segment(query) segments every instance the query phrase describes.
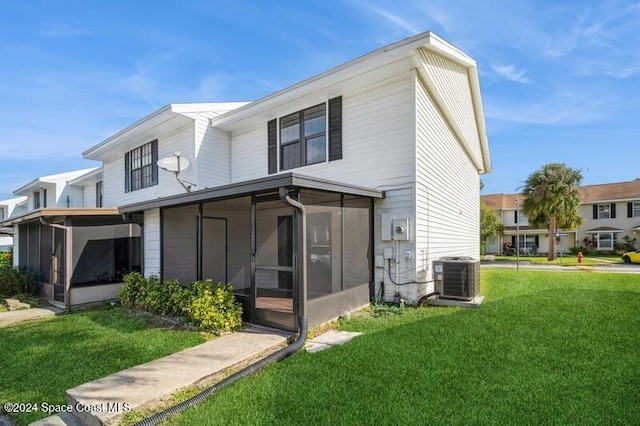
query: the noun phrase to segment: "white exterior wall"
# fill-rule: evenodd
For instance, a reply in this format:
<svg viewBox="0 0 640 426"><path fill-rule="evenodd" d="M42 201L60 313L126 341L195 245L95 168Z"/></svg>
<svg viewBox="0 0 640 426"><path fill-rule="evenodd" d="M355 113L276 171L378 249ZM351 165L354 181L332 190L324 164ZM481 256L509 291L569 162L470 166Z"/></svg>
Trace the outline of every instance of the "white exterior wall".
<svg viewBox="0 0 640 426"><path fill-rule="evenodd" d="M143 266L144 270L143 272L144 276L148 277L152 275L160 275L160 268L161 264L160 259L160 254L161 250L160 245L160 212L158 208L144 211L144 226L143 230L144 234L143 243L143 259L144 257Z"/></svg>
<svg viewBox="0 0 640 426"><path fill-rule="evenodd" d="M629 218L627 212L627 202L636 200L626 200L624 201L605 201L587 204L581 204L579 207L579 214L583 217L584 221L583 225L578 228L577 237L577 245L583 245L583 239L587 237L590 239L595 235L586 233L587 230L602 227L608 227L625 230L617 235L617 241L622 242L624 235L634 238L640 239L640 235L632 230L640 224L640 217L633 217ZM616 218L600 219L593 219L593 204L616 204Z"/></svg>
<svg viewBox="0 0 640 426"><path fill-rule="evenodd" d="M60 208L73 207L83 207L84 201L84 195L83 188L69 185L65 182L59 182L56 186L56 191L55 206ZM47 205L48 207L52 207L55 205L48 202Z"/></svg>
<svg viewBox="0 0 640 426"><path fill-rule="evenodd" d="M125 193L125 181L124 154L112 161L104 162L103 167L103 205L108 206L121 206L137 202L150 200L161 197L178 194L186 192L177 181L172 173L162 170L158 170L158 185L153 186ZM182 155L190 160L194 159L194 125L190 123L158 137L158 158L171 157L175 151L180 151ZM181 173L181 177L187 181L194 182L193 166L185 171ZM134 149L156 139L151 137L139 140L137 144L130 146Z"/></svg>
<svg viewBox="0 0 640 426"><path fill-rule="evenodd" d="M96 207L96 182L91 183L87 184L82 187L83 197L83 207L88 208L92 208Z"/></svg>
<svg viewBox="0 0 640 426"><path fill-rule="evenodd" d="M417 113L416 118L417 186L416 190L417 204L416 266L418 280L433 280L432 261L444 256L468 256L479 260L479 174L432 99L419 78L416 82L416 95ZM433 282L426 286L421 286L420 293L433 291Z"/></svg>
<svg viewBox="0 0 640 426"><path fill-rule="evenodd" d="M202 123L197 123L196 132L196 140L202 140L198 152L198 182L200 186L198 189L208 188L227 184L231 182L231 138L229 134L220 130L209 126L207 121L203 129Z"/></svg>

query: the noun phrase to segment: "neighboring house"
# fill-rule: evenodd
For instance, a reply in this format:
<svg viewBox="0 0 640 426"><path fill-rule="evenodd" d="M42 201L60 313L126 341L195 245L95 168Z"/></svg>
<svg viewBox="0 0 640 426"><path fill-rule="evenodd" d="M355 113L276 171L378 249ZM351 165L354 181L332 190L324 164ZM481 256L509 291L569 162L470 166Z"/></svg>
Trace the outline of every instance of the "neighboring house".
<svg viewBox="0 0 640 426"><path fill-rule="evenodd" d="M587 246L596 250L611 251L617 242L621 242L624 237L637 238L640 234L640 180L596 185L589 185L578 187L581 200L579 211L585 223L576 229L558 230L569 235L560 238L558 247L567 252L574 247ZM516 248L516 232L520 234L520 250L526 253L533 251L548 252L548 228L538 228L530 226L527 218L521 207L518 217L516 213L516 198L521 206L524 199L523 194L492 194L481 196L481 200L496 211L505 228L504 237L489 239L486 251L489 255L502 253L504 242ZM519 216L519 227L515 224Z"/></svg>
<svg viewBox="0 0 640 426"><path fill-rule="evenodd" d="M385 47L249 104L172 104L148 116L83 153L85 158L103 161L103 203L115 206L128 218L141 217L144 274L178 279L185 283L198 279L230 282L243 305L246 321L295 330L298 315L306 314L313 325L364 305L378 295L388 301L400 297L413 304L433 290L432 261L443 256L467 256L479 259L479 175L491 171L476 62L429 31ZM188 194L171 173L157 169L157 159L171 159L176 150L192 164L181 173L181 178L195 185Z"/></svg>
<svg viewBox="0 0 640 426"><path fill-rule="evenodd" d="M0 223L10 217L18 214L25 209L27 197L18 197L5 200L0 200ZM13 227L0 227L0 251L5 251L13 247Z"/></svg>
<svg viewBox="0 0 640 426"><path fill-rule="evenodd" d="M102 208L102 168L92 168L36 178L13 193L23 196L23 209L17 208L12 213L0 221L0 229L11 229L13 236L13 258L14 266L31 270L40 276L42 295L53 303L68 307L117 298L123 273L133 270L140 270L141 243L139 226L124 220L117 208Z"/></svg>

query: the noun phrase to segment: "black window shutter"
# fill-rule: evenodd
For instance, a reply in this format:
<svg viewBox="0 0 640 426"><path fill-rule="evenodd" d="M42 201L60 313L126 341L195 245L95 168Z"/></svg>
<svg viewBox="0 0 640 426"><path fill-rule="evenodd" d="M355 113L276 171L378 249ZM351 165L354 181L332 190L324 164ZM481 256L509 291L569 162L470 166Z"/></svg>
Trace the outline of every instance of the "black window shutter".
<svg viewBox="0 0 640 426"><path fill-rule="evenodd" d="M539 247L539 235L535 235L535 245L538 249Z"/></svg>
<svg viewBox="0 0 640 426"><path fill-rule="evenodd" d="M157 185L158 183L158 168L157 164L158 158L158 141L156 140L151 142L152 165L152 180L151 185Z"/></svg>
<svg viewBox="0 0 640 426"><path fill-rule="evenodd" d="M276 119L268 121L268 174L272 174L277 172L277 123Z"/></svg>
<svg viewBox="0 0 640 426"><path fill-rule="evenodd" d="M627 205L627 217L631 218L632 216L633 218L633 204L632 202L628 202Z"/></svg>
<svg viewBox="0 0 640 426"><path fill-rule="evenodd" d="M516 248L516 236L514 235L511 236L511 241L512 247Z"/></svg>
<svg viewBox="0 0 640 426"><path fill-rule="evenodd" d="M593 219L598 219L598 205L594 204L593 207Z"/></svg>
<svg viewBox="0 0 640 426"><path fill-rule="evenodd" d="M342 159L342 97L340 96L329 100L329 161L332 161Z"/></svg>
<svg viewBox="0 0 640 426"><path fill-rule="evenodd" d="M130 154L128 151L125 155L124 160L125 180L125 192L130 192Z"/></svg>
<svg viewBox="0 0 640 426"><path fill-rule="evenodd" d="M517 225L518 221L518 210L515 210L514 213L514 223L516 223Z"/></svg>
<svg viewBox="0 0 640 426"><path fill-rule="evenodd" d="M614 219L615 217L616 219L616 204L614 203L612 203L610 213L611 211L610 218Z"/></svg>

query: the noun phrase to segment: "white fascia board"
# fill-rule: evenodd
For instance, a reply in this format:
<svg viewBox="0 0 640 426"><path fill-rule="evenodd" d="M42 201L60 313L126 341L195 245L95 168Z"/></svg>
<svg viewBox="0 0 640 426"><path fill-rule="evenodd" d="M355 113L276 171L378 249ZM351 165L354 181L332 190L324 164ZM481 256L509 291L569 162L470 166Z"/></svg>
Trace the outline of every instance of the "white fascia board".
<svg viewBox="0 0 640 426"><path fill-rule="evenodd" d="M94 182L102 180L102 171L103 173L102 167L98 167L93 169L88 172L81 175L68 181L68 184L73 186L80 185L80 186L88 182Z"/></svg>
<svg viewBox="0 0 640 426"><path fill-rule="evenodd" d="M169 104L150 114L92 147L82 153L83 158L96 160L100 161L106 152L122 143L128 138L137 133L156 126L161 123L175 116L176 113L173 110L174 104Z"/></svg>
<svg viewBox="0 0 640 426"><path fill-rule="evenodd" d="M21 196L19 197L12 198L10 199L0 200L0 206L6 206L17 205L27 200L27 196Z"/></svg>
<svg viewBox="0 0 640 426"><path fill-rule="evenodd" d="M248 117L260 114L279 105L305 96L322 88L331 86L367 71L397 60L403 57L412 57L418 47L428 47L432 42L437 44L441 50L448 51L447 55L457 61L463 61L463 65L468 67L470 63L476 64L473 60L428 31L381 48L317 75L262 98L228 113L212 119L210 124L214 127L220 126L224 129Z"/></svg>
<svg viewBox="0 0 640 426"><path fill-rule="evenodd" d="M94 168L85 169L51 175L38 177L28 183L17 189L13 193L16 195L27 195L31 192L39 189L43 187L54 188L58 182L65 182L94 171L96 170L95 166Z"/></svg>

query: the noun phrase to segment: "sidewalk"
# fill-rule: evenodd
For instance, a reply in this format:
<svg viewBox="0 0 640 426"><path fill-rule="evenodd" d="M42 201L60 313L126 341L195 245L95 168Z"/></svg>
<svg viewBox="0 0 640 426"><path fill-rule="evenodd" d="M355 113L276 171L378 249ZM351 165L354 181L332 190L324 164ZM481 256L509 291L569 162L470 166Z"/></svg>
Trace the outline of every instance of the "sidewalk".
<svg viewBox="0 0 640 426"><path fill-rule="evenodd" d="M256 357L276 350L285 345L290 333L259 327L252 326L241 331L223 336L200 345L157 360L133 367L111 375L76 387L67 391L67 404L75 408L74 416L52 416L31 424L41 426L66 425L94 425L113 424L125 413L131 410L160 403L182 389L203 384L226 369L251 361Z"/></svg>
<svg viewBox="0 0 640 426"><path fill-rule="evenodd" d="M45 308L35 308L4 312L0 313L0 328L12 326L24 322L31 321L54 316L59 313L63 312L62 310L54 307L47 307Z"/></svg>

